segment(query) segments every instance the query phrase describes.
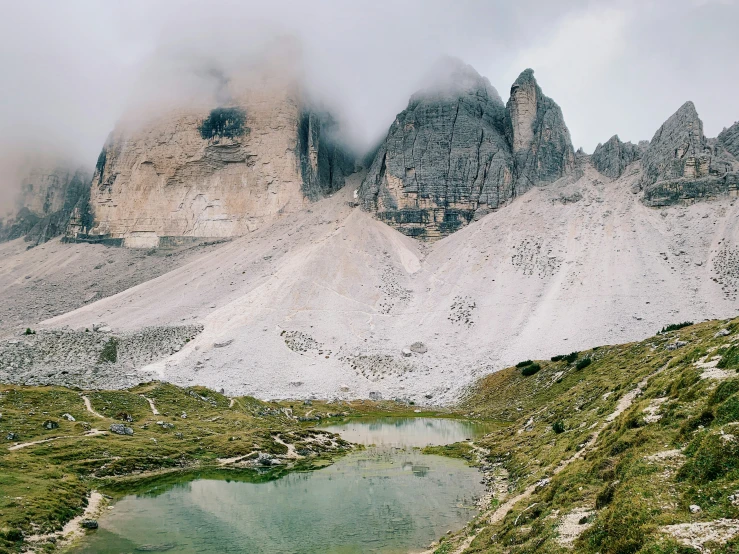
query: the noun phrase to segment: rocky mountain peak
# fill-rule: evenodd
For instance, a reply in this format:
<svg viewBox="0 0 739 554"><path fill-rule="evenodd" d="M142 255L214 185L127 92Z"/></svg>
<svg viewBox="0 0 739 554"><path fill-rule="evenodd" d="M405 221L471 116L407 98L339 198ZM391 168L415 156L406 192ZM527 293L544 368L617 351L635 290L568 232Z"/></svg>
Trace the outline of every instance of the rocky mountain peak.
<svg viewBox="0 0 739 554"><path fill-rule="evenodd" d="M544 95L536 80L532 69L525 69L511 86L510 97L506 106L506 134L515 156L517 191L522 192L541 182L552 182L573 170L575 157L571 139L560 108L552 99Z"/></svg>
<svg viewBox="0 0 739 554"><path fill-rule="evenodd" d="M685 200L714 196L730 190L735 190L739 184L739 163L731 153L721 146L720 141L710 141L703 135L703 124L692 101L687 101L658 129L644 153L642 161L643 173L639 184L645 191L644 201L649 205L663 205Z"/></svg>
<svg viewBox="0 0 739 554"><path fill-rule="evenodd" d="M438 74L431 84L412 96L407 108L397 116L373 161L359 191L361 206L405 234L431 240L447 235L538 184L556 180L574 169L574 150L559 107L542 93L530 69L523 72L511 88L511 98L505 107L495 88L471 67L450 57L437 64Z"/></svg>
<svg viewBox="0 0 739 554"><path fill-rule="evenodd" d="M613 135L605 144L598 144L591 158L593 164L598 171L603 174L614 179L620 177L626 167L635 161L641 158L643 148L630 142L623 143L617 135Z"/></svg>
<svg viewBox="0 0 739 554"><path fill-rule="evenodd" d="M486 77L481 76L472 66L455 57L445 56L436 62L426 78L421 89L411 96L410 103L436 98L453 100L462 95L474 95L486 98L503 106L502 100L498 92Z"/></svg>
<svg viewBox="0 0 739 554"><path fill-rule="evenodd" d="M718 142L732 155L739 160L739 122L735 122L732 126L723 130L718 136Z"/></svg>

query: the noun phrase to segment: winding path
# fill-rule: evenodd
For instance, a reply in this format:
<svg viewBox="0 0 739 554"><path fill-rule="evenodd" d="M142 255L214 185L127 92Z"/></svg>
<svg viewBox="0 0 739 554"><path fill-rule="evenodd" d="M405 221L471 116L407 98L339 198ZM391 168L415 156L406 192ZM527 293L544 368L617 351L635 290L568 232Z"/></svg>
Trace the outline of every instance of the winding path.
<svg viewBox="0 0 739 554"><path fill-rule="evenodd" d="M86 395L81 395L88 413L89 412L95 416L104 419L105 417L99 413L95 411L91 404L89 397L85 396Z"/></svg>
<svg viewBox="0 0 739 554"><path fill-rule="evenodd" d="M140 396L146 400L149 404L153 415L160 415L160 413L156 407L153 400L152 399L145 396L145 395L141 394Z"/></svg>

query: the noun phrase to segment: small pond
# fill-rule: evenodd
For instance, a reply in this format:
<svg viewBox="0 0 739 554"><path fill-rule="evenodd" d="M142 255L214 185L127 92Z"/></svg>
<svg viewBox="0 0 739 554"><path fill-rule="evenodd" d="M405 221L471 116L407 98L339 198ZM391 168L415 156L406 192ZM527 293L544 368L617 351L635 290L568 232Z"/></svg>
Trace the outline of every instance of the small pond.
<svg viewBox="0 0 739 554"><path fill-rule="evenodd" d="M385 418L373 420L358 420L322 428L340 434L347 440L373 446L340 458L332 465L316 471L290 473L276 480L260 483L198 479L147 495L133 495L123 498L99 520L100 529L88 536L76 552L101 554L166 551L173 553L261 553L267 554L312 553L346 554L371 553L391 554L419 550L449 530L458 530L476 514L475 501L484 492L479 473L460 460L421 454L416 447L431 444L445 444L481 435L486 429L466 422L446 419L416 418Z"/></svg>

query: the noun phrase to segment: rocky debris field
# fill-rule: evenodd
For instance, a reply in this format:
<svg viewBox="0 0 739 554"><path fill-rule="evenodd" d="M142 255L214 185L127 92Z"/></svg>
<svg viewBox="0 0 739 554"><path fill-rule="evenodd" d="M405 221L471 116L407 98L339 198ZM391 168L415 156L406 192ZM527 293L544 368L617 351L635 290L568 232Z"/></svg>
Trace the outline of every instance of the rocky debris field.
<svg viewBox="0 0 739 554"><path fill-rule="evenodd" d="M0 382L7 383L35 385L59 385L71 387L116 389L128 387L157 378L150 372L142 372L138 369L159 359L175 353L200 332L203 327L194 325L175 327L171 326L149 327L140 330L115 333L102 322L84 330L71 330L67 329L31 331L23 336L0 342Z"/></svg>
<svg viewBox="0 0 739 554"><path fill-rule="evenodd" d="M29 249L29 243L20 238L0 245L0 338L15 335L45 319L71 311L158 277L220 246L222 242L206 242L187 247L157 250L136 250L89 244L65 244L56 239Z"/></svg>

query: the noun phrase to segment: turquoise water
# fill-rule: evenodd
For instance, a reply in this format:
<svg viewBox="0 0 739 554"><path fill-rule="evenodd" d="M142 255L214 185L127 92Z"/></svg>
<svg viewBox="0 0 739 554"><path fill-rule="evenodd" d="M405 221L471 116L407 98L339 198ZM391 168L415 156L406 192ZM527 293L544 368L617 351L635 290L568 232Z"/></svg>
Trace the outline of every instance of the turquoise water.
<svg viewBox="0 0 739 554"><path fill-rule="evenodd" d="M419 550L449 530L458 530L476 514L474 500L484 492L479 473L459 460L425 455L410 447L428 444L443 444L470 437L476 432L467 423L448 420L388 419L351 423L332 429L348 440L379 445L343 457L330 466L316 471L291 473L274 481L263 483L232 482L210 479L201 479L178 485L156 496L134 495L123 498L99 520L100 529L89 536L77 552L101 554L144 551L165 551L175 553L321 553L334 554L379 553L388 554Z"/></svg>

